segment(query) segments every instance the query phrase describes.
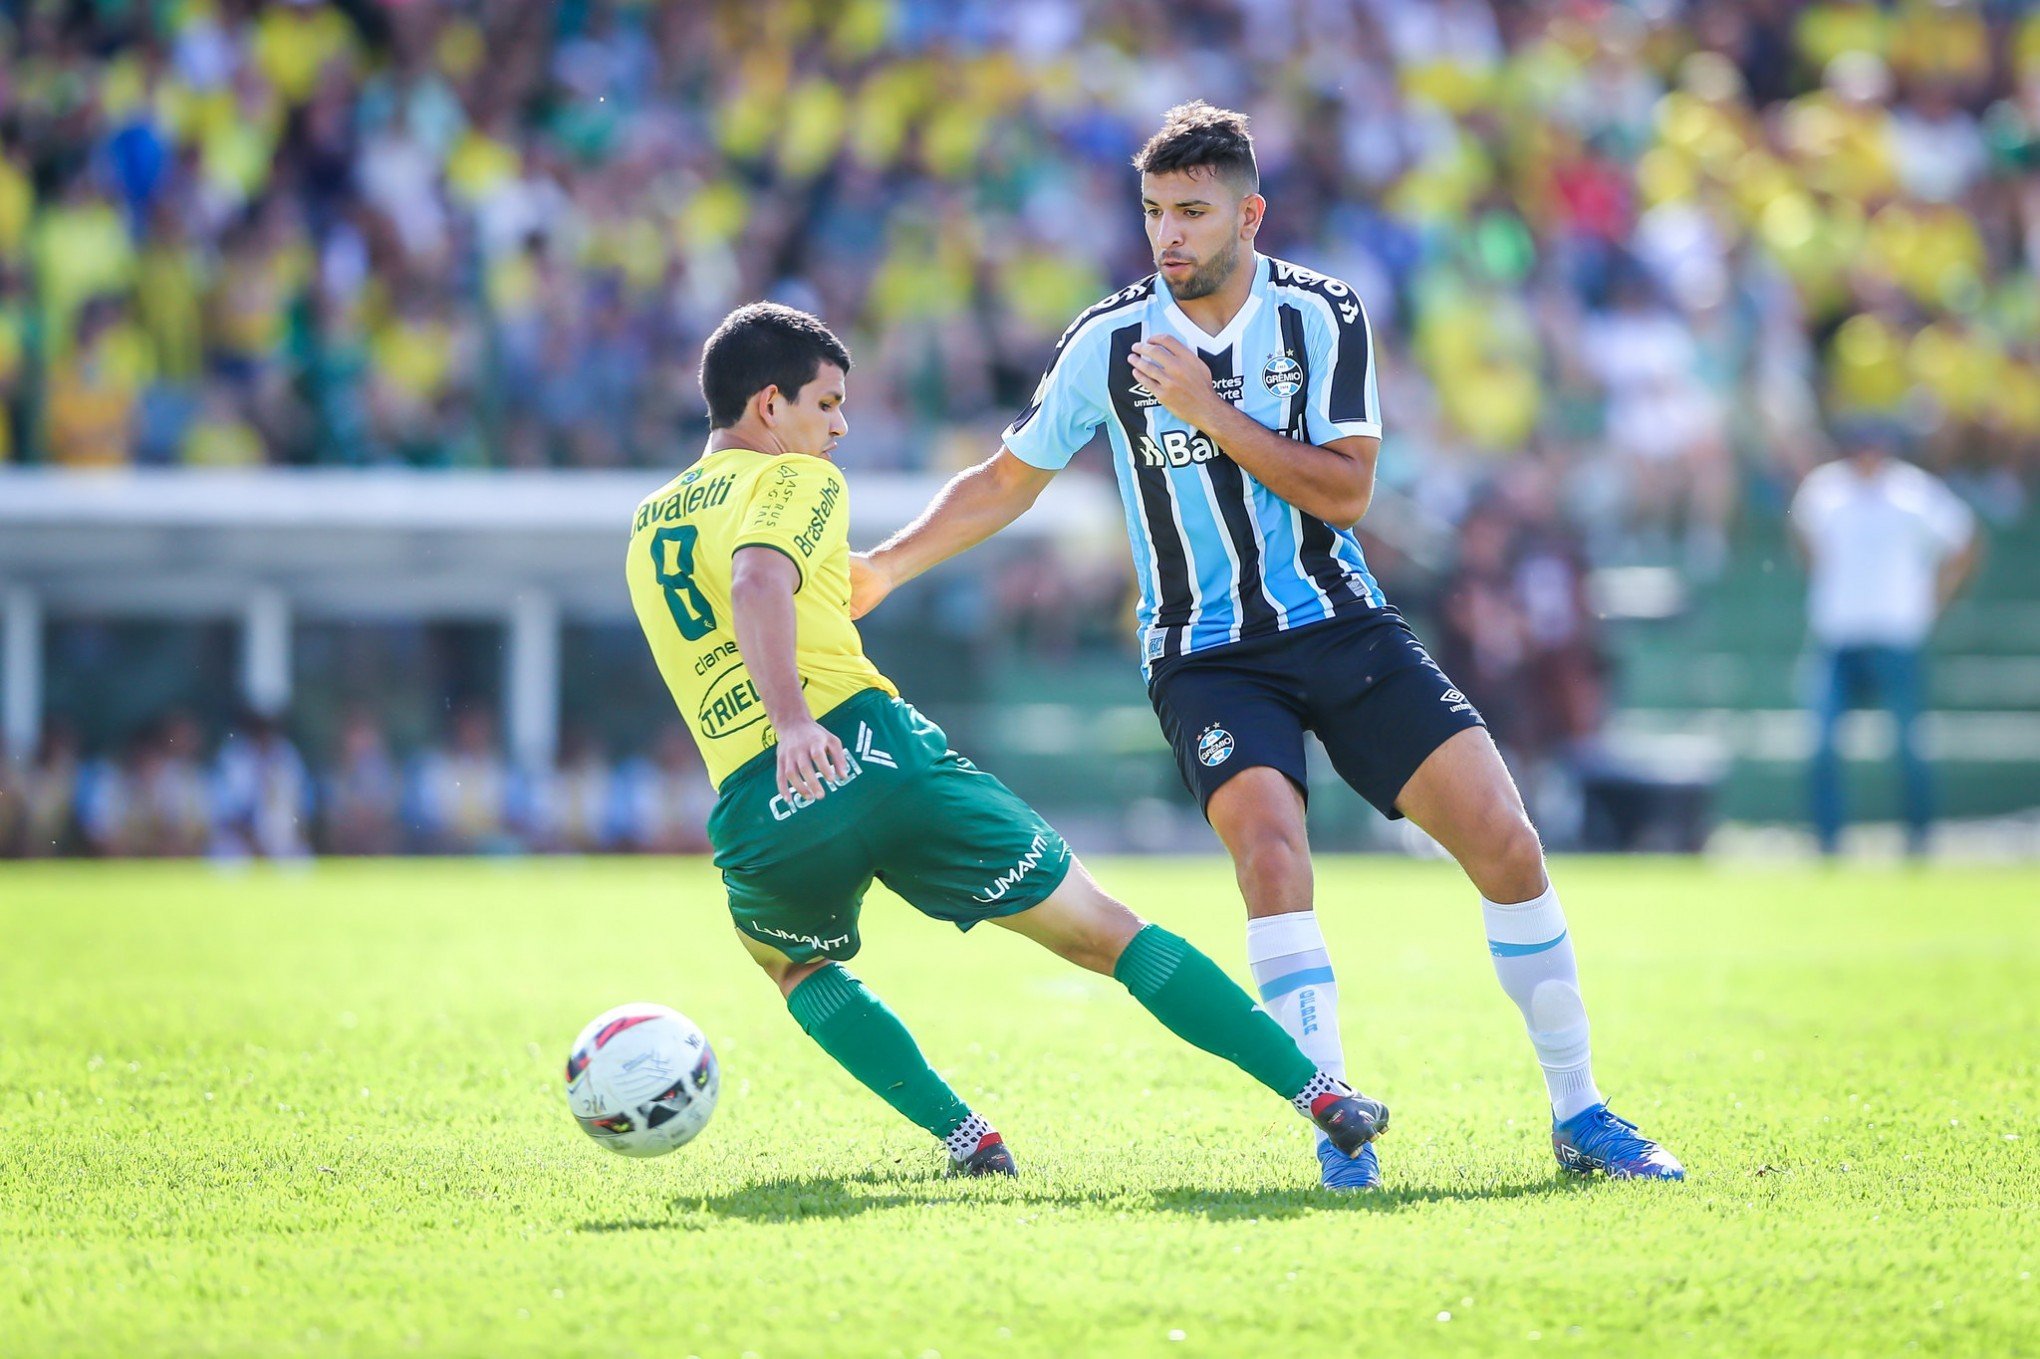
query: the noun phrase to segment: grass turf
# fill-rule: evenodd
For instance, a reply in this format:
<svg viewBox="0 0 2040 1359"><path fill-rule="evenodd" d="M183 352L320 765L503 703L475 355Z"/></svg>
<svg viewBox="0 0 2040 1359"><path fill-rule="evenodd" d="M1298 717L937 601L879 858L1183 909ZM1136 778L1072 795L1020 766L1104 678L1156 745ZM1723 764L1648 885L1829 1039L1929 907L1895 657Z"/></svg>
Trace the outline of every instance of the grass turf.
<svg viewBox="0 0 2040 1359"><path fill-rule="evenodd" d="M325 864L297 873L176 866L0 866L0 1354L426 1354L679 1356L1453 1353L2032 1354L2040 1309L2040 1176L2033 1164L2040 1015L2040 872L1757 869L1665 861L1576 862L1558 867L1595 1019L1599 1072L1617 1107L1682 1154L1693 1176L1684 1186L1571 1183L1554 1175L1536 1078L1516 1014L1493 986L1470 891L1444 866L1356 860L1324 863L1318 891L1343 983L1346 1045L1356 1078L1395 1106L1384 1194L1336 1201L1318 1194L1306 1127L1283 1104L1215 1060L1179 1046L1120 991L989 927L965 939L874 892L859 970L911 1025L934 1061L1008 1135L1026 1176L1016 1184L943 1181L938 1147L841 1074L803 1038L729 933L706 865L670 862ZM567 1042L598 1009L639 997L676 1004L705 1025L724 1063L722 1108L694 1147L650 1163L608 1155L573 1128L558 1085ZM1236 897L1222 860L1096 864L1104 882L1241 973Z"/></svg>

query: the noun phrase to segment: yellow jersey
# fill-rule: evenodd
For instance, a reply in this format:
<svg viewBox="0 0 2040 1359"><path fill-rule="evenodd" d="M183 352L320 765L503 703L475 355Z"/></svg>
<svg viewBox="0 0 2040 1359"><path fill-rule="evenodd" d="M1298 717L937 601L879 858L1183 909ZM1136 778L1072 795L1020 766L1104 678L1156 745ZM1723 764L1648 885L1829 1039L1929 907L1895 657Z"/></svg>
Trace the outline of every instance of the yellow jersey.
<svg viewBox="0 0 2040 1359"><path fill-rule="evenodd" d="M817 718L861 691L876 688L897 697L898 689L865 657L850 611L847 489L841 472L825 458L798 454L770 456L738 448L710 453L640 503L635 516L625 572L633 606L661 674L703 754L710 778L716 785L777 740L737 645L730 604L734 554L742 547L767 546L786 555L800 571L796 594L796 664L809 706Z"/></svg>

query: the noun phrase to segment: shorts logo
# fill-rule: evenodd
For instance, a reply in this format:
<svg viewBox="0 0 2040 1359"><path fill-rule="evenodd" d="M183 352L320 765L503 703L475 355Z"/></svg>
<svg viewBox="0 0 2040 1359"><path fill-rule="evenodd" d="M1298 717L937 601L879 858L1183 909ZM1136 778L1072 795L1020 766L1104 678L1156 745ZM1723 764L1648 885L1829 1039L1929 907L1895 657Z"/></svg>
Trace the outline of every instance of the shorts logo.
<svg viewBox="0 0 2040 1359"><path fill-rule="evenodd" d="M898 769L897 762L891 754L873 746L874 732L868 724L860 721L858 737L855 743L855 753L858 758L882 767L892 769Z"/></svg>
<svg viewBox="0 0 2040 1359"><path fill-rule="evenodd" d="M1293 397L1303 386L1303 374L1300 364L1287 353L1271 357L1264 366L1262 380L1267 390L1278 397L1286 398Z"/></svg>
<svg viewBox="0 0 2040 1359"><path fill-rule="evenodd" d="M973 900L988 904L998 901L1038 866L1049 849L1047 838L1042 832L1036 832L1032 839L1029 851L1018 859L1013 869L999 875L985 891L973 895Z"/></svg>
<svg viewBox="0 0 2040 1359"><path fill-rule="evenodd" d="M1208 767L1215 767L1226 761L1234 751L1235 743L1232 733L1215 724L1203 730L1198 740L1197 757L1202 764Z"/></svg>
<svg viewBox="0 0 2040 1359"><path fill-rule="evenodd" d="M837 791L861 775L867 765L897 770L898 764L892 754L874 746L874 731L868 723L860 722L858 736L846 753L847 773L840 781L831 775L824 775L822 780L825 790ZM784 822L816 801L795 790L790 796L775 793L768 802L767 809L774 820Z"/></svg>
<svg viewBox="0 0 2040 1359"><path fill-rule="evenodd" d="M796 790L789 796L776 793L768 800L767 809L774 821L783 822L812 805L817 801ZM863 774L863 768L856 756L846 751L847 774L839 780L832 774L823 774L822 783L825 791L838 791Z"/></svg>
<svg viewBox="0 0 2040 1359"><path fill-rule="evenodd" d="M1465 712L1470 713L1474 711L1473 707L1461 691L1456 688L1448 688L1440 700L1449 706L1449 710L1455 713Z"/></svg>
<svg viewBox="0 0 2040 1359"><path fill-rule="evenodd" d="M746 921L743 926L755 934L790 943L804 946L822 953L848 945L851 939L850 933L827 938L816 935L787 931L756 922Z"/></svg>

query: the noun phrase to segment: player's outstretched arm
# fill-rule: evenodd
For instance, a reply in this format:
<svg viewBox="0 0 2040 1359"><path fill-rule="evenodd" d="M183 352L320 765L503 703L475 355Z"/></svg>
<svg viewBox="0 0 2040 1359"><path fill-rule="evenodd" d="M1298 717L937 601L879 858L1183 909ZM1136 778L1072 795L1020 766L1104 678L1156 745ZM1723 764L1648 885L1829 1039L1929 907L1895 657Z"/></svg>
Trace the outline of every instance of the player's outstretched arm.
<svg viewBox="0 0 2040 1359"><path fill-rule="evenodd" d="M862 618L896 587L977 544L1009 524L1033 504L1055 473L1031 466L1003 448L991 458L952 477L917 518L869 553L853 554L851 561L851 617Z"/></svg>
<svg viewBox="0 0 2040 1359"><path fill-rule="evenodd" d="M777 780L780 794L790 799L795 793L814 801L825 795L824 777L840 782L848 778L848 762L840 739L816 721L802 691L796 657L797 623L794 596L801 582L800 568L776 547L754 546L739 548L733 557L731 595L732 620L739 651L777 737Z"/></svg>

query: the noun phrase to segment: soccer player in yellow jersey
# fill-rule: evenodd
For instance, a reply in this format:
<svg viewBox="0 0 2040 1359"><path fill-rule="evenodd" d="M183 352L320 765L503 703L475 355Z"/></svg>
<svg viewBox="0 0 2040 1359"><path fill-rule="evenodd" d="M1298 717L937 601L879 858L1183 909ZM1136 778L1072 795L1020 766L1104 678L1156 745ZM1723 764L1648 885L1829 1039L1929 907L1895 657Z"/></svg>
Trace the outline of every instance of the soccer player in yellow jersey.
<svg viewBox="0 0 2040 1359"><path fill-rule="evenodd" d="M775 304L752 304L729 315L706 344L700 374L712 428L704 456L637 507L626 568L633 605L659 668L702 751L719 794L708 828L742 944L778 986L799 1026L862 1084L946 1144L953 1172L1014 1175L1011 1151L927 1063L901 1021L841 964L857 953L860 902L875 877L923 913L967 929L988 919L1122 984L1178 1037L1230 1061L1292 1103L1350 1157L1387 1127L1388 1111L1322 1070L1203 953L1104 894L1034 809L961 756L865 657L850 613L847 488L829 455L843 436L849 352L818 318Z"/></svg>

